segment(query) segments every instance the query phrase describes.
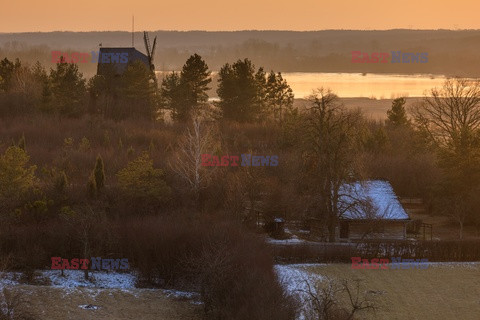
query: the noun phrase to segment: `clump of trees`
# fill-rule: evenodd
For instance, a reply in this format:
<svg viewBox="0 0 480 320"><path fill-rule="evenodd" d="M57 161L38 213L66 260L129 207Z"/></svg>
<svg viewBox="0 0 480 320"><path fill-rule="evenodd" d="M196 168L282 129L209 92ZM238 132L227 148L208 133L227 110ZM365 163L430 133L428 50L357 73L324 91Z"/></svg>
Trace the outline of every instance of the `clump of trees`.
<svg viewBox="0 0 480 320"><path fill-rule="evenodd" d="M463 238L463 227L466 221L474 222L478 225L479 216L475 192L480 188L480 82L461 79L448 79L441 89L432 89L429 96L425 98L419 106L412 110L415 123L419 131L432 146L438 158L438 164L441 170L440 182L435 187L435 194L438 205L445 214L449 215L457 221L460 227L460 238Z"/></svg>
<svg viewBox="0 0 480 320"><path fill-rule="evenodd" d="M218 104L225 119L243 122L262 121L272 117L281 121L285 113L292 110L294 96L292 91L280 73L276 74L272 71L267 77L265 72L262 67L255 71L255 67L249 59L239 60L231 65L227 63L221 69L219 75L219 85L217 91L220 100Z"/></svg>
<svg viewBox="0 0 480 320"><path fill-rule="evenodd" d="M201 108L205 106L208 101L208 96L207 92L210 88L208 86L212 81L210 72L206 63L198 54L193 54L185 63L180 73L172 72L165 77L162 82L160 91L164 108L171 110L172 114L172 118L176 121L184 122L190 119L193 113L198 112Z"/></svg>

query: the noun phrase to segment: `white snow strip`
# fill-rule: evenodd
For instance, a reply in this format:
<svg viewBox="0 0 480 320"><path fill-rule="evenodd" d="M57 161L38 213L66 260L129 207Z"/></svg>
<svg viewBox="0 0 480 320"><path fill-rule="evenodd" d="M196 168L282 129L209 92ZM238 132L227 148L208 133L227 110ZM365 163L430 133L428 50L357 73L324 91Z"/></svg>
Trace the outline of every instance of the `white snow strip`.
<svg viewBox="0 0 480 320"><path fill-rule="evenodd" d="M293 265L275 265L275 271L280 282L288 294L298 299L301 305L300 311L297 317L297 320L305 320L308 312L308 301L307 299L308 295L307 293L310 289L314 294L315 290L315 282L324 280L322 276L311 273L306 270L307 267L318 266L322 266L319 264L297 264Z"/></svg>
<svg viewBox="0 0 480 320"><path fill-rule="evenodd" d="M83 270L64 270L64 276L62 276L60 270L38 270L36 278L40 283L47 279L46 283L48 283L55 288L62 288L64 291L64 295L74 294L78 294L78 288L82 288L84 292L94 299L105 289L118 289L132 294L137 298L140 290L157 290L162 292L168 297L180 299L192 300L191 303L196 304L202 304L200 294L195 292L188 292L175 290L155 289L139 289L135 287L137 275L131 273L99 272L89 272L89 280L85 280ZM6 272L0 275L0 292L3 287L16 286L21 284L19 280L22 274L18 272ZM97 309L88 309L92 311Z"/></svg>
<svg viewBox="0 0 480 320"><path fill-rule="evenodd" d="M40 271L42 276L49 279L52 287L73 288L82 287L108 289L135 289L136 276L128 273L118 273L96 272L89 272L89 280L84 279L84 270L64 270L64 277L59 270L48 270L46 271Z"/></svg>
<svg viewBox="0 0 480 320"><path fill-rule="evenodd" d="M294 244L305 243L306 241L295 236L293 236L293 237L289 239L281 240L271 238L267 238L267 243L274 244Z"/></svg>

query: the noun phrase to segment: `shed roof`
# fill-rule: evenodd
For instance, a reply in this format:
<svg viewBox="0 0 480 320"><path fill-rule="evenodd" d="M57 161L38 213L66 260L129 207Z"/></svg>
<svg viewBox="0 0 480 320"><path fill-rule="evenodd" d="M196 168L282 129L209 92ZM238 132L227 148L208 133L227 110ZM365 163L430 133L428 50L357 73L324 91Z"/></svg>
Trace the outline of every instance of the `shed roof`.
<svg viewBox="0 0 480 320"><path fill-rule="evenodd" d="M369 219L400 220L406 220L410 219L408 214L399 201L390 183L384 180L369 180L365 181L361 181L349 184L344 184L340 189L340 193L339 210L344 212L341 217L343 219L358 219L362 220Z"/></svg>

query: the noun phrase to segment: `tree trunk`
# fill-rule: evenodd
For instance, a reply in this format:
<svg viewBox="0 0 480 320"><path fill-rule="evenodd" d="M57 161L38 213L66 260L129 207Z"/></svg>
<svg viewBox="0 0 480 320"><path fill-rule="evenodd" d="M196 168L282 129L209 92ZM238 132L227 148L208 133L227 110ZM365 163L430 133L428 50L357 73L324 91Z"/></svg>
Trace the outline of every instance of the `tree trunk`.
<svg viewBox="0 0 480 320"><path fill-rule="evenodd" d="M328 226L329 238L329 242L335 242L336 240L336 230L337 222L335 217L330 217L329 219Z"/></svg>
<svg viewBox="0 0 480 320"><path fill-rule="evenodd" d="M460 227L460 235L459 233L460 240L463 240L463 235L464 223L463 221L459 221Z"/></svg>

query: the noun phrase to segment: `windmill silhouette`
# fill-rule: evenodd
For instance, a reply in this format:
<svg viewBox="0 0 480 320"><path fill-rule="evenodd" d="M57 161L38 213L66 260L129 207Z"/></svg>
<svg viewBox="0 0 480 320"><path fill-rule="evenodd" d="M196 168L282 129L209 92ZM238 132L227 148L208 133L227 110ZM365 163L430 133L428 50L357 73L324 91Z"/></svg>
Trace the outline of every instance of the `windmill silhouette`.
<svg viewBox="0 0 480 320"><path fill-rule="evenodd" d="M155 53L157 37L154 38L153 46L151 48L150 46L150 42L149 37L147 32L144 32L144 38L145 46L147 53L148 60L151 71L153 72L155 71L155 67L153 63L154 61L154 53Z"/></svg>

